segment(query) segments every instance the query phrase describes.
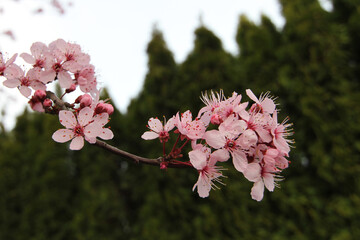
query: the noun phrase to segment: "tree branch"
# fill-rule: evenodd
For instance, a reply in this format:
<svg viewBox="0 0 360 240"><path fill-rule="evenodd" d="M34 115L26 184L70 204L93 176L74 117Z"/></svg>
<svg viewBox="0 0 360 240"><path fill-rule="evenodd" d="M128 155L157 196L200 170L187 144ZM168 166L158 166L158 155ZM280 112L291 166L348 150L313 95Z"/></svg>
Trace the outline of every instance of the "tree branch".
<svg viewBox="0 0 360 240"><path fill-rule="evenodd" d="M169 168L188 168L193 166L190 163L182 162L172 159L168 159L164 157L160 157L156 159L145 158L140 156L135 155L115 147L103 141L97 139L94 145L95 145L108 151L122 157L137 163L142 163L150 165L159 166L162 164L160 163L166 163L166 167ZM56 106L59 110L70 110L72 105L64 101L57 97L54 93L50 91L46 91L47 98L51 99ZM55 111L46 111L46 113L52 114L56 115Z"/></svg>

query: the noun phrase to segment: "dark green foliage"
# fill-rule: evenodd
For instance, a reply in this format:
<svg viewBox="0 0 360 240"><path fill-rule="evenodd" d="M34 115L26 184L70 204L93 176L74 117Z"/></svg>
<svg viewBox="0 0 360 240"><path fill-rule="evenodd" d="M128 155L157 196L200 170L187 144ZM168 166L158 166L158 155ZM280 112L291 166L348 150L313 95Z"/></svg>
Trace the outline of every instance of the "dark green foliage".
<svg viewBox="0 0 360 240"><path fill-rule="evenodd" d="M60 126L56 117L25 112L18 120L14 131L0 133L0 239L208 239L327 239L336 240L360 238L360 139L359 75L360 71L359 28L360 4L354 0L333 0L334 9L330 12L324 11L316 0L280 0L286 23L282 29L277 29L268 17L263 16L259 25L240 15L236 38L239 48L239 55L233 56L224 50L220 39L203 25L196 29L194 47L184 62L176 63L159 30L155 29L147 49L149 69L142 89L137 98L132 100L127 112L123 114L116 110L110 122L115 138L110 142L120 148L147 157L159 157L162 153L162 145L156 141L141 141L140 136L146 129L146 123L150 117L169 118L179 111L192 110L195 115L202 105L199 97L202 91L223 89L228 97L234 90L244 95L246 87L252 89L257 96L266 90L279 97L280 109L280 121L288 114L294 124L296 147L290 154L291 166L284 173L285 179L273 193L266 192L262 202L253 201L250 196L251 184L233 168L231 162L225 164L225 186L221 186L221 190L211 191L209 199L200 199L191 189L197 178L197 171L189 169L170 169L163 171L151 166L129 163L118 157L88 144L80 151L69 151L67 145L53 142L50 135Z"/></svg>

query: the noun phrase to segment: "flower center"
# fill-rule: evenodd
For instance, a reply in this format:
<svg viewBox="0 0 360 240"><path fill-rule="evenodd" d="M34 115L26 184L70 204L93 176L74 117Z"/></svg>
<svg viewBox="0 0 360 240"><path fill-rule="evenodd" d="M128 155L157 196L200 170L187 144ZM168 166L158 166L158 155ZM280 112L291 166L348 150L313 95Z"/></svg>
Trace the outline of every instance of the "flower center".
<svg viewBox="0 0 360 240"><path fill-rule="evenodd" d="M73 130L75 135L78 136L84 136L84 131L83 127L78 124Z"/></svg>

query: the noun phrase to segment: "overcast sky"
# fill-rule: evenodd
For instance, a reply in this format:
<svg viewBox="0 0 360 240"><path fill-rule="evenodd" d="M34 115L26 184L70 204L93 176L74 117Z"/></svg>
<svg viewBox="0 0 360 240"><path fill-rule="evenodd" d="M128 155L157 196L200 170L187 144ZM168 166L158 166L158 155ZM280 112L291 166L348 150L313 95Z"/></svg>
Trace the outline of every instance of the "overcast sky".
<svg viewBox="0 0 360 240"><path fill-rule="evenodd" d="M154 24L163 32L165 39L177 62L182 62L193 47L194 31L199 25L201 16L202 22L222 40L225 49L233 54L237 53L235 38L236 29L240 14L246 14L252 21L259 22L261 13L269 16L280 29L284 23L281 13L281 8L277 0L183 0L179 1L171 0L101 0L73 0L72 6L65 7L66 13L62 16L47 4L41 4L46 0L22 0L17 3L13 0L1 0L2 13L0 17L0 32L10 29L15 33L16 40L14 42L5 36L0 36L0 47L2 51L10 54L28 52L33 42L40 41L47 44L59 38L80 44L83 50L91 56L91 62L95 67L99 82L110 90L110 95L121 110L125 111L130 99L136 96L140 90L147 70L146 46L149 41ZM11 110L12 115L21 112L27 101L13 88L11 96L19 96L16 101L17 111ZM45 9L42 14L33 14L39 5ZM12 128L12 121L7 121L7 126ZM62 0L63 4L69 2ZM3 96L0 101L4 101Z"/></svg>

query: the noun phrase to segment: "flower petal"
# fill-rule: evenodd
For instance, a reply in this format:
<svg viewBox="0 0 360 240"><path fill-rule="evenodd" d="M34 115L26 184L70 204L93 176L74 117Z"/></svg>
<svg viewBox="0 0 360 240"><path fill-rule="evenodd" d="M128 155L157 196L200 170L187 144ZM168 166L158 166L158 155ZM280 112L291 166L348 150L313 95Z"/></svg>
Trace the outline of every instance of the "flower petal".
<svg viewBox="0 0 360 240"><path fill-rule="evenodd" d="M95 111L90 108L90 107L86 107L82 109L81 109L78 116L78 121L81 126L86 126L91 121L92 121L94 112Z"/></svg>
<svg viewBox="0 0 360 240"><path fill-rule="evenodd" d="M238 150L231 153L233 160L234 167L235 167L237 171L242 172L244 172L248 165L248 160L247 162L246 154L240 150Z"/></svg>
<svg viewBox="0 0 360 240"><path fill-rule="evenodd" d="M194 168L198 169L196 170L201 170L206 166L207 162L206 154L202 151L199 149L198 149L188 152L190 161Z"/></svg>
<svg viewBox="0 0 360 240"><path fill-rule="evenodd" d="M142 138L145 140L151 140L159 137L159 134L152 131L148 131L144 133L141 137Z"/></svg>
<svg viewBox="0 0 360 240"><path fill-rule="evenodd" d="M68 129L60 129L55 132L54 132L52 136L53 140L57 142L62 143L66 142L70 140L74 137L74 134L72 130Z"/></svg>
<svg viewBox="0 0 360 240"><path fill-rule="evenodd" d="M148 124L149 128L155 132L159 133L159 132L163 130L163 126L160 120L156 118L150 118L148 122Z"/></svg>
<svg viewBox="0 0 360 240"><path fill-rule="evenodd" d="M246 168L243 174L248 180L252 182L256 182L260 180L261 180L261 170L262 170L261 166L257 163L250 163Z"/></svg>
<svg viewBox="0 0 360 240"><path fill-rule="evenodd" d="M252 199L259 201L261 201L263 197L264 187L264 183L261 181L257 181L259 182L255 182L251 190L251 195Z"/></svg>
<svg viewBox="0 0 360 240"><path fill-rule="evenodd" d="M105 140L108 140L113 138L114 136L113 132L108 128L103 128L99 135L97 136Z"/></svg>
<svg viewBox="0 0 360 240"><path fill-rule="evenodd" d="M218 149L224 146L226 142L226 140L225 138L219 131L215 130L211 130L204 133L206 134L203 135L203 139L205 139L207 143L207 144L216 149Z"/></svg>
<svg viewBox="0 0 360 240"><path fill-rule="evenodd" d="M77 121L73 112L66 110L61 110L59 113L59 120L62 125L67 128L73 128L77 125Z"/></svg>
<svg viewBox="0 0 360 240"><path fill-rule="evenodd" d="M70 149L73 150L80 150L84 145L84 138L81 136L77 136L79 137L75 137L71 142L70 145Z"/></svg>

